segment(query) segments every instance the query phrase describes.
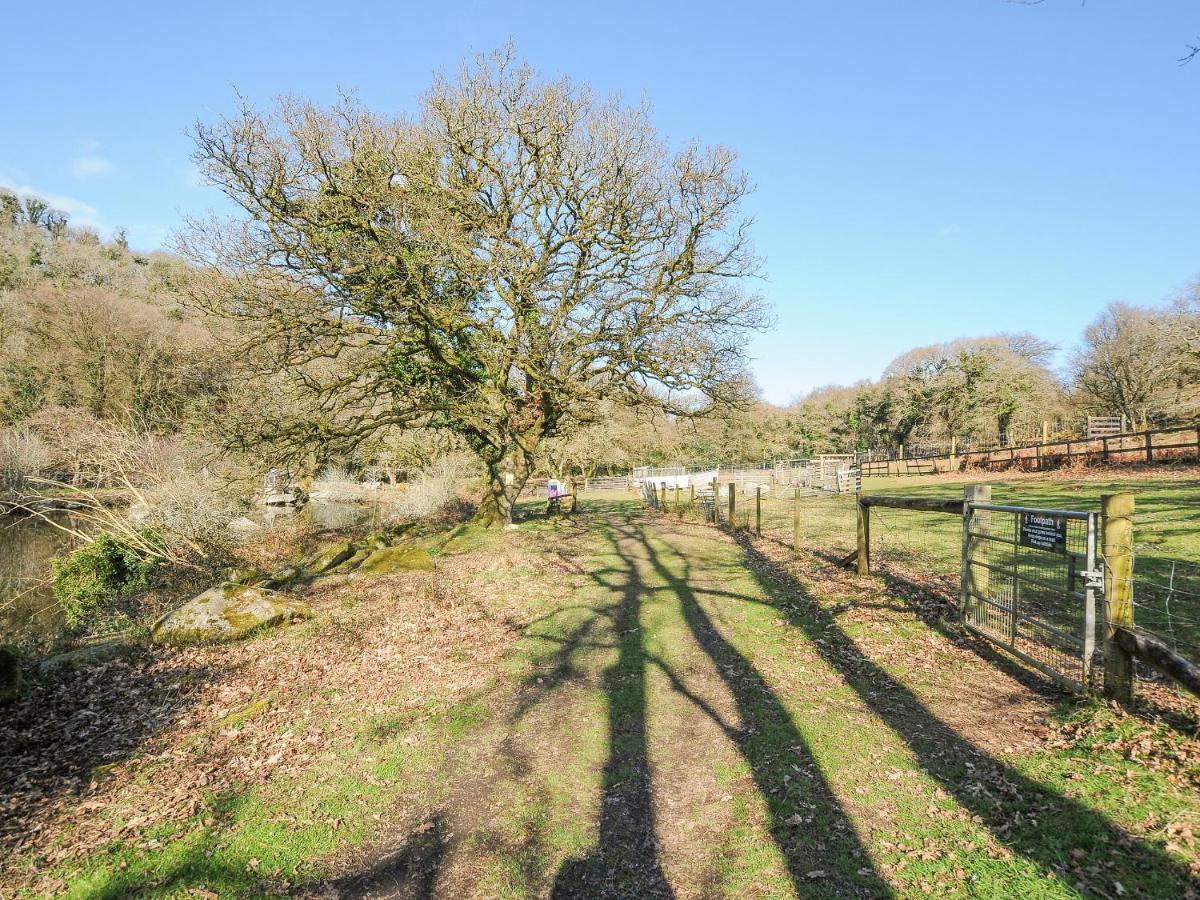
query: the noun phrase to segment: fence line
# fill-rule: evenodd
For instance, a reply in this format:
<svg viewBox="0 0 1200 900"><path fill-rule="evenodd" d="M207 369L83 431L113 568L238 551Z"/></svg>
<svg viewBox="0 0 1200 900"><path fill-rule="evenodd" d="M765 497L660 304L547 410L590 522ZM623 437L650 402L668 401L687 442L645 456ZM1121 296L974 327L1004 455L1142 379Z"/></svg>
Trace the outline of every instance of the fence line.
<svg viewBox="0 0 1200 900"><path fill-rule="evenodd" d="M1130 680L1135 670L1133 656L1141 660L1143 678L1154 668L1200 694L1200 670L1190 660L1200 659L1200 564L1164 554L1159 536L1189 513L1189 528L1200 510L1181 506L1135 518L1121 515L1107 501L1133 495L1121 494L1106 498L1105 512L1112 525L1097 511L1060 511L1013 505L990 505L988 486L967 486L965 497L905 497L868 495L824 486L818 479L765 485L713 480L701 488L664 488L648 480L642 485L647 504L669 514L699 518L722 527L772 534L837 564L855 561L860 572L883 571L923 586L957 609L962 622L1073 689L1088 690L1099 683L1103 663L1106 689L1121 697L1122 674L1107 672L1124 658ZM1027 543L1024 530L1028 515L1040 515L1062 530L1057 544ZM1112 545L1108 531L1127 518L1131 535L1127 551ZM967 595L979 596L980 614L967 621ZM1148 542L1132 542L1135 527ZM1092 592L1103 588L1103 599L1091 600Z"/></svg>
<svg viewBox="0 0 1200 900"><path fill-rule="evenodd" d="M1081 435L981 447L974 447L955 438L947 445L903 445L897 448L868 450L845 454L825 454L802 458L773 460L768 466L741 468L708 468L703 471L718 471L723 479L736 481L773 470L777 483L791 471L832 464L847 468L857 464L863 476L885 476L939 474L974 467L990 471L1014 468L1038 471L1076 462L1128 463L1187 460L1200 461L1200 423L1154 429L1111 433L1111 420L1093 417ZM656 468L636 467L630 476L635 482L664 475L689 475L697 470L682 466Z"/></svg>
<svg viewBox="0 0 1200 900"><path fill-rule="evenodd" d="M1200 424L1131 432L973 449L953 447L949 450L906 452L904 447L894 451L867 451L858 458L866 475L875 476L942 473L973 467L989 470L1017 468L1039 471L1079 461L1088 463L1101 462L1122 464L1186 459L1200 460Z"/></svg>

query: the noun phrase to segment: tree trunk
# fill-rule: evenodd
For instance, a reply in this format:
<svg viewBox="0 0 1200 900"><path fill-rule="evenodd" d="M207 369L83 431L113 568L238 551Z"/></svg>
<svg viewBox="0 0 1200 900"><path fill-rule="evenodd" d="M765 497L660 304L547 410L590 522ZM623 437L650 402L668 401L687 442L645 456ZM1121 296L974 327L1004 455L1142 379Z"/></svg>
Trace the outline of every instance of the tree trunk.
<svg viewBox="0 0 1200 900"><path fill-rule="evenodd" d="M518 449L495 461L485 460L486 472L486 481L483 494L475 520L487 527L503 527L512 523L513 510L516 500L531 474L531 461L524 451Z"/></svg>

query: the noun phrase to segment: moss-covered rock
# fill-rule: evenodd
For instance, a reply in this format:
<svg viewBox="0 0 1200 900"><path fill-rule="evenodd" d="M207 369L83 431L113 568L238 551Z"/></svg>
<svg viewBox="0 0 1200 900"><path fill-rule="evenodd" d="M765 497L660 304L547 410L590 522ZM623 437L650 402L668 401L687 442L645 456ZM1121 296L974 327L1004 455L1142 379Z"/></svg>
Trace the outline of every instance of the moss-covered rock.
<svg viewBox="0 0 1200 900"><path fill-rule="evenodd" d="M20 690L21 678L21 657L14 647L0 645L0 703L10 702L16 698Z"/></svg>
<svg viewBox="0 0 1200 900"><path fill-rule="evenodd" d="M300 567L307 576L319 576L335 568L353 556L358 551L358 547L354 542L346 541L331 546L313 555L303 562Z"/></svg>
<svg viewBox="0 0 1200 900"><path fill-rule="evenodd" d="M374 575L389 574L413 571L430 571L434 569L433 559L428 552L420 548L405 546L396 546L374 551L362 561L356 570L357 575Z"/></svg>
<svg viewBox="0 0 1200 900"><path fill-rule="evenodd" d="M40 673L44 675L63 670L85 668L106 662L132 652L135 648L132 644L118 640L110 640L92 644L70 651L52 656L41 662L38 667Z"/></svg>
<svg viewBox="0 0 1200 900"><path fill-rule="evenodd" d="M379 550L388 548L395 542L395 535L387 531L380 531L369 535L360 542L360 545L365 548Z"/></svg>
<svg viewBox="0 0 1200 900"><path fill-rule="evenodd" d="M302 569L296 565L286 565L270 574L267 578L260 582L261 587L272 590L277 589L286 585L303 577L304 573Z"/></svg>
<svg viewBox="0 0 1200 900"><path fill-rule="evenodd" d="M163 617L153 626L152 634L154 641L176 644L207 643L239 639L256 630L311 615L311 607L265 588L224 582L192 599L181 607Z"/></svg>
<svg viewBox="0 0 1200 900"><path fill-rule="evenodd" d="M325 574L326 577L334 575L342 575L350 573L354 571L370 556L376 551L373 549L358 549L355 554L335 567L329 570Z"/></svg>

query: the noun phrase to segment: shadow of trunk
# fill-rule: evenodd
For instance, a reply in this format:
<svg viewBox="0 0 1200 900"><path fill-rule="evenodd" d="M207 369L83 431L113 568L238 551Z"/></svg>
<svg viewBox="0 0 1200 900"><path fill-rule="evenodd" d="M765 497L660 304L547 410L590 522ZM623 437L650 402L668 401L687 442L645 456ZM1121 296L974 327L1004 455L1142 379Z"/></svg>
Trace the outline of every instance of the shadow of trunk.
<svg viewBox="0 0 1200 900"><path fill-rule="evenodd" d="M1032 779L986 753L937 717L912 690L862 653L832 615L820 608L797 578L757 548L749 535L733 536L768 597L786 596L792 602L776 606L789 623L802 631L822 657L855 691L863 703L907 744L918 764L1003 844L1047 873L1071 874L1081 892L1109 897L1112 885L1089 882L1093 875L1075 860L1082 859L1096 870L1095 878L1119 878L1123 889L1137 896L1163 896L1163 882L1171 883L1174 896L1190 896L1200 890L1200 881L1164 851L1132 836L1100 813ZM1095 861L1120 859L1119 869L1104 871ZM798 611L791 604L798 601L805 607Z"/></svg>
<svg viewBox="0 0 1200 900"><path fill-rule="evenodd" d="M436 896L437 881L450 846L449 830L444 815L437 813L412 832L400 846L379 858L369 869L353 873L323 885L317 896L331 896L339 898L370 898L374 900L427 900Z"/></svg>
<svg viewBox="0 0 1200 900"><path fill-rule="evenodd" d="M609 721L608 756L603 772L598 845L586 858L566 861L559 871L552 890L552 897L634 897L657 898L674 896L659 863L646 726L648 660L640 618L645 586L639 574L637 560L623 551L618 541L612 543L625 564L619 571L621 598L612 614L612 628L617 641L617 659L602 675Z"/></svg>
<svg viewBox="0 0 1200 900"><path fill-rule="evenodd" d="M750 768L757 788L766 802L771 836L785 860L791 881L797 893L845 896L888 896L891 892L876 871L852 823L833 792L785 705L753 663L719 632L689 584L690 568L682 555L672 549L683 569L678 576L653 548L643 529L637 535L654 569L678 599L684 619L695 641L708 655L735 702L742 726L726 732Z"/></svg>

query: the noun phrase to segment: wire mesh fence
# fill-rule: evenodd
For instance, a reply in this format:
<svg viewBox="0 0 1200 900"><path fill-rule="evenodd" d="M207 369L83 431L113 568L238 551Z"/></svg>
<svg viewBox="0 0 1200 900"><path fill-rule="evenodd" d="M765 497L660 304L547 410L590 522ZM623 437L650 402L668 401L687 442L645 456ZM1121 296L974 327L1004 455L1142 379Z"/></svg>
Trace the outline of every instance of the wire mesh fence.
<svg viewBox="0 0 1200 900"><path fill-rule="evenodd" d="M1181 505L1137 514L1134 518L1135 528L1133 583L1134 624L1138 630L1157 637L1177 652L1193 660L1200 659L1200 562L1186 558L1197 553L1197 526L1200 522L1200 505Z"/></svg>
<svg viewBox="0 0 1200 900"><path fill-rule="evenodd" d="M1042 671L1076 689L1090 689L1097 662L1098 641L1095 588L1097 541L1096 514L972 503L967 512L962 590L964 595L963 616L966 625L988 637Z"/></svg>
<svg viewBox="0 0 1200 900"><path fill-rule="evenodd" d="M650 501L667 511L727 527L761 533L839 564L850 564L866 546L870 572L901 577L939 597L961 615L964 625L992 639L1061 682L1078 689L1095 688L1105 665L1105 622L1155 637L1184 659L1200 660L1200 563L1192 560L1200 549L1200 505L1156 508L1136 516L1135 568L1119 577L1108 569L1101 548L1103 518L1099 509L1047 510L1032 506L991 505L985 488L968 488L966 498L888 497L854 490L862 483L834 468L834 479L807 463L792 467L787 476L706 481L703 485L648 487ZM1132 587L1133 622L1106 607L1105 581ZM1048 544L1031 535L1039 521L1049 530ZM1142 660L1136 673L1144 677L1154 674Z"/></svg>
<svg viewBox="0 0 1200 900"><path fill-rule="evenodd" d="M962 523L959 517L927 511L877 508L872 510L870 533L872 565L885 569L893 569L907 577L925 578L940 588L956 594L961 566Z"/></svg>

